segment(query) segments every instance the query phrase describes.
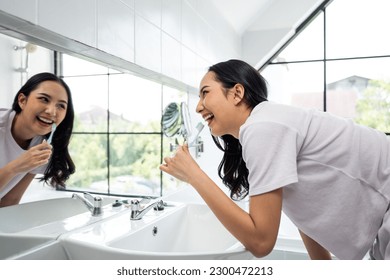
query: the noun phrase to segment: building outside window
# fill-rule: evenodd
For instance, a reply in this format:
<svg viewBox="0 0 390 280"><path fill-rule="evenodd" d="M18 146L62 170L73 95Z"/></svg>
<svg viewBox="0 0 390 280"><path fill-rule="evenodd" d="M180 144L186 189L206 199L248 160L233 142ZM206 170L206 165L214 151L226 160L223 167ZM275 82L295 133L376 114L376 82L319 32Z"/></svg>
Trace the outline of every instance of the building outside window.
<svg viewBox="0 0 390 280"><path fill-rule="evenodd" d="M333 0L327 7L323 8L289 44L275 56L261 72L268 82L270 91L269 96L270 100L277 102L322 110L343 117L350 118L361 124L367 125L385 132L390 133L390 37L386 35L389 31L390 19L387 14L390 8L390 2L385 0Z"/></svg>

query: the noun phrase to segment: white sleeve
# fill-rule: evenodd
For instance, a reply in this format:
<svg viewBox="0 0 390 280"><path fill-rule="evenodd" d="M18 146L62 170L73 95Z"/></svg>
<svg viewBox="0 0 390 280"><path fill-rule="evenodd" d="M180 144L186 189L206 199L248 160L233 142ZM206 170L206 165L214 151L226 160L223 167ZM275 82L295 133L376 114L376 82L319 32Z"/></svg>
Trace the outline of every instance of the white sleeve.
<svg viewBox="0 0 390 280"><path fill-rule="evenodd" d="M46 165L40 166L38 167L29 172L29 173L34 174L44 174L48 166L48 164L44 164Z"/></svg>
<svg viewBox="0 0 390 280"><path fill-rule="evenodd" d="M298 181L297 166L297 146L298 132L286 126L277 123L263 122L249 124L240 130L240 139L243 149L243 158L249 171L249 196L265 193Z"/></svg>

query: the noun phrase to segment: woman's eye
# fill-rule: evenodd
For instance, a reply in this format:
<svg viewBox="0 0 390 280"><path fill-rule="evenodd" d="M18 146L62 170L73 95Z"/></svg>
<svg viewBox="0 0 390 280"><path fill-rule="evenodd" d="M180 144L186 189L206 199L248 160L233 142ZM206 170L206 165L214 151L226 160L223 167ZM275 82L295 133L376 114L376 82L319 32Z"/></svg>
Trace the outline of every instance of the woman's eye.
<svg viewBox="0 0 390 280"><path fill-rule="evenodd" d="M60 104L57 106L59 109L66 110L66 106L62 104Z"/></svg>
<svg viewBox="0 0 390 280"><path fill-rule="evenodd" d="M49 101L48 98L44 97L40 97L39 99L44 102L47 103Z"/></svg>

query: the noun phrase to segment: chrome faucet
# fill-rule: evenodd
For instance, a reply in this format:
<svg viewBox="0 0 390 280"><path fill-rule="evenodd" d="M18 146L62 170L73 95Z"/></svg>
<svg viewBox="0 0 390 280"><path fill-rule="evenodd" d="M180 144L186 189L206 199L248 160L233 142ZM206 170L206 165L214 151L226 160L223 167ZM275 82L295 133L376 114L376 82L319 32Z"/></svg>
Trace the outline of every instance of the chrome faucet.
<svg viewBox="0 0 390 280"><path fill-rule="evenodd" d="M154 202L143 208L141 208L140 201L136 200L131 200L131 213L130 220L140 220L149 210L153 209L156 211L160 211L164 210L164 202L161 200Z"/></svg>
<svg viewBox="0 0 390 280"><path fill-rule="evenodd" d="M95 196L95 197L90 194L86 192L84 192L84 197L83 197L76 193L73 193L72 198L81 200L92 214L92 216L98 216L102 214L103 213L102 206L102 198L99 196Z"/></svg>

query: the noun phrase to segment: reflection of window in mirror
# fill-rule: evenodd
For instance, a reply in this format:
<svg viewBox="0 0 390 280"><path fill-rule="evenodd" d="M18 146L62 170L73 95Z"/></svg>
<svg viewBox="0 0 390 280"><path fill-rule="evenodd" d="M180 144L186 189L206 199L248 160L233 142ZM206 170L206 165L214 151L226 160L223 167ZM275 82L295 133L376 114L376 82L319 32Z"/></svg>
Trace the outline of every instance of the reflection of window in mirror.
<svg viewBox="0 0 390 280"><path fill-rule="evenodd" d="M74 133L70 147L78 171L69 179L67 190L75 189L92 192L120 195L137 195L158 196L175 190L183 185L169 176L161 174L159 167L163 156L169 153L169 141L163 134L161 130L161 119L164 106L172 101L179 102L188 100L188 94L178 89L135 75L118 71L78 58L62 54L62 67L64 79L72 90L75 107L75 118Z"/></svg>
<svg viewBox="0 0 390 280"><path fill-rule="evenodd" d="M388 109L390 105L390 38L386 35L390 20L387 14L390 8L390 2L381 0L363 1L345 0L343 1L333 1L325 8L325 12L320 12L261 72L269 83L269 99L275 101L293 105L319 109L344 117L351 118L358 122L381 130L390 134L390 113ZM352 6L355 13L349 13ZM344 18L348 14L348 20Z"/></svg>

